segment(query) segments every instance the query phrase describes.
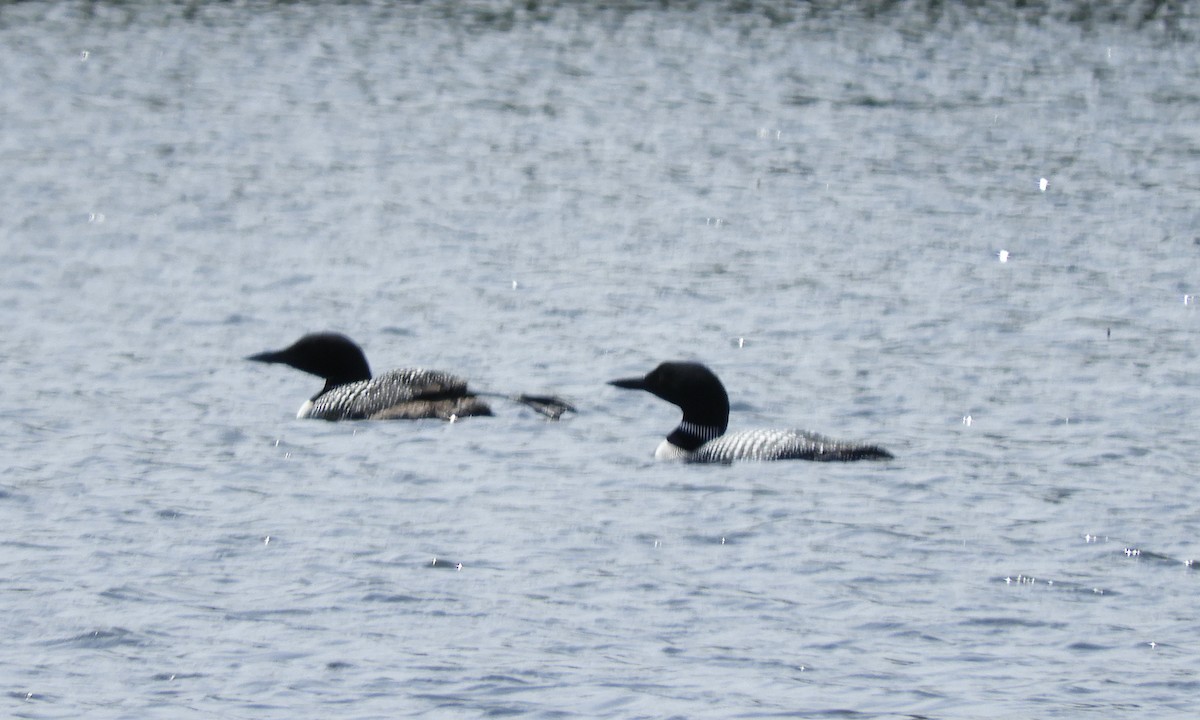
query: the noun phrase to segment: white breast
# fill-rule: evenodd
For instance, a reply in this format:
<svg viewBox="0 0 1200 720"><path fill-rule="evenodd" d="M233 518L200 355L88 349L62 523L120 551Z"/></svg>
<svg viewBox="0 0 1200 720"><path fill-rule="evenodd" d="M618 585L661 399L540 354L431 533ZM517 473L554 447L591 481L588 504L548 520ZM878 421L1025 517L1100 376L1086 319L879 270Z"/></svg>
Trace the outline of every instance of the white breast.
<svg viewBox="0 0 1200 720"><path fill-rule="evenodd" d="M684 459L691 455L692 453L671 443L667 440L663 440L655 450L655 460L677 460Z"/></svg>
<svg viewBox="0 0 1200 720"><path fill-rule="evenodd" d="M301 406L297 414L297 419L306 419L310 417L314 404L312 400L310 399Z"/></svg>

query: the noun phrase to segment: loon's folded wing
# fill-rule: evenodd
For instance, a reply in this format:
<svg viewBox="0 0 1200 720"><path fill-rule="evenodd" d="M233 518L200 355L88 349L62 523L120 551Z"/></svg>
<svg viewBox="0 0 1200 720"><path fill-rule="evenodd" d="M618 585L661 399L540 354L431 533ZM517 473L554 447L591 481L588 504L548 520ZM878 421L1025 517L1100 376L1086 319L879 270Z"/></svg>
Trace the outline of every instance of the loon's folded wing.
<svg viewBox="0 0 1200 720"><path fill-rule="evenodd" d="M490 407L468 391L466 379L442 371L418 369L402 369L388 372L371 379L338 386L314 399L308 417L330 420L369 419L393 419L448 418L452 415L463 417L470 415L491 415Z"/></svg>
<svg viewBox="0 0 1200 720"><path fill-rule="evenodd" d="M817 461L847 461L892 459L892 454L879 446L840 441L812 432L800 430L749 430L725 434L706 443L698 449L687 459L691 462L725 463L741 460L776 460L795 459Z"/></svg>

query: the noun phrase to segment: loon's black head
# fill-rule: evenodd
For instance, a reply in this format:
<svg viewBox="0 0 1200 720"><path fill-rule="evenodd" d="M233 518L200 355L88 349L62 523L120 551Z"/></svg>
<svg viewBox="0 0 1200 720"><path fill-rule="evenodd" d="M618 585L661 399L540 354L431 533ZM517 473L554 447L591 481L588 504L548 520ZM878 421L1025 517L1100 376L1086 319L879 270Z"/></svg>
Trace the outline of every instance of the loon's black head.
<svg viewBox="0 0 1200 720"><path fill-rule="evenodd" d="M679 407L683 412L683 422L706 428L714 428L723 434L728 426L729 406L728 396L721 382L712 371L700 363L678 361L674 362L664 362L644 377L613 380L609 384L622 388L645 390Z"/></svg>
<svg viewBox="0 0 1200 720"><path fill-rule="evenodd" d="M371 379L371 374L365 356L359 346L341 333L314 333L305 335L285 349L265 352L249 356L245 359L268 363L281 363L326 379L325 392L340 385Z"/></svg>

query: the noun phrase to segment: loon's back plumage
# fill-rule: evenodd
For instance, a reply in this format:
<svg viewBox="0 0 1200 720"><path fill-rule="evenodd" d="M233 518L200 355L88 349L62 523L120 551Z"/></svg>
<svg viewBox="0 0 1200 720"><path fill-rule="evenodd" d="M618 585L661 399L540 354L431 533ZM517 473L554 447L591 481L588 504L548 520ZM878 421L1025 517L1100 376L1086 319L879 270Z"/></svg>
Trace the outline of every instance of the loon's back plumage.
<svg viewBox="0 0 1200 720"><path fill-rule="evenodd" d="M485 402L469 392L466 379L442 371L418 369L401 369L391 371L370 379L338 386L320 394L307 403L302 417L330 420L443 418L492 415L491 410Z"/></svg>
<svg viewBox="0 0 1200 720"><path fill-rule="evenodd" d="M890 459L893 455L877 446L837 440L810 431L789 429L785 430L762 429L735 432L726 434L707 442L686 458L689 462L726 463L736 460L756 460L763 461L793 459L817 461L852 461L868 459Z"/></svg>
<svg viewBox="0 0 1200 720"><path fill-rule="evenodd" d="M687 462L726 463L738 460L774 460L797 459L817 461L848 461L892 458L891 453L879 446L836 440L810 431L764 429L725 433L728 423L729 405L726 391L715 374L702 364L689 362L665 362L644 377L615 380L609 384L624 388L645 390L680 407L683 412L682 422L661 444L655 454L657 459L679 459Z"/></svg>
<svg viewBox="0 0 1200 720"><path fill-rule="evenodd" d="M465 379L443 371L420 369L399 369L372 378L363 350L346 336L336 333L315 333L304 336L283 350L260 353L246 358L260 362L285 364L326 379L324 388L301 407L297 417L331 420L396 419L440 418L448 420L470 416L489 416L493 414L487 403L469 389ZM515 395L510 397L553 419L575 408L554 396Z"/></svg>

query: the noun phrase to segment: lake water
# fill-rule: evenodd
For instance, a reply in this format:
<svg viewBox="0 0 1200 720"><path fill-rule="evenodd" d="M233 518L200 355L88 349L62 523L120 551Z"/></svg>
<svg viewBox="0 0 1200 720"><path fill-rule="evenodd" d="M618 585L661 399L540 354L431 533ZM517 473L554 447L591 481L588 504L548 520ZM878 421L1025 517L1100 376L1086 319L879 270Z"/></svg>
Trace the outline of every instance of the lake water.
<svg viewBox="0 0 1200 720"><path fill-rule="evenodd" d="M756 717L1190 717L1200 690L1198 493L1200 376L1200 20L1194 6L984 3L974 9L931 3L625 5L600 11L587 3L249 3L31 2L0 5L3 361L0 448L4 716L27 718ZM319 379L241 359L326 328L358 339L375 369L419 365L457 371L485 390L562 393L580 413L555 424L513 405L462 423L324 423L293 418ZM673 406L604 384L679 357L705 361L724 379L733 401L732 428L802 427L891 448L895 462L834 465L793 462L712 467L654 463L653 449L679 418Z"/></svg>

